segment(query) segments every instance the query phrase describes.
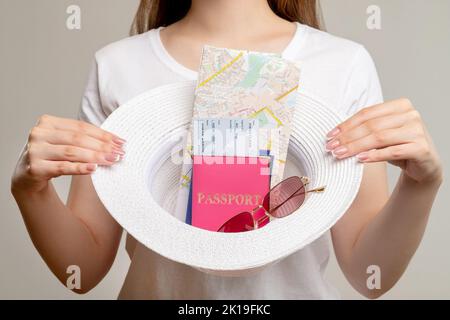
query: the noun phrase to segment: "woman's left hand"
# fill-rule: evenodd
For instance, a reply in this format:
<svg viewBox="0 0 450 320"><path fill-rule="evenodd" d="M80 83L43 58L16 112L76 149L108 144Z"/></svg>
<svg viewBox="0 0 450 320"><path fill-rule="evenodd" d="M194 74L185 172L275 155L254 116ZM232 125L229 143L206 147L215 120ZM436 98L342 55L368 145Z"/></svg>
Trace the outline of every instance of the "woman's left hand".
<svg viewBox="0 0 450 320"><path fill-rule="evenodd" d="M401 168L406 175L418 182L442 181L442 166L438 154L419 114L408 99L400 99L365 108L361 110L328 133L326 147L336 158L343 159L355 155L363 163L386 161Z"/></svg>

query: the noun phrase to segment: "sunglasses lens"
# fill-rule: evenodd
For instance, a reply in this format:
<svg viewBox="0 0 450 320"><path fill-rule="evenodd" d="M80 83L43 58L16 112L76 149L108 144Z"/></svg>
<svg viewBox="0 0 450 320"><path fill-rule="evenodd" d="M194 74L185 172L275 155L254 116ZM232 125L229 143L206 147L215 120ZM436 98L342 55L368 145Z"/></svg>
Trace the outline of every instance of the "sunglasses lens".
<svg viewBox="0 0 450 320"><path fill-rule="evenodd" d="M296 210L303 204L305 197L305 189L304 185L302 181L299 177L292 177L283 181L277 185L268 193L264 199L263 205L266 210L270 212L271 215L277 218L281 218L286 216L292 213Z"/></svg>
<svg viewBox="0 0 450 320"><path fill-rule="evenodd" d="M281 218L291 214L299 208L303 204L305 197L305 193L303 188L302 190L297 193L294 195L287 201L277 208L272 212L272 215L277 218Z"/></svg>
<svg viewBox="0 0 450 320"><path fill-rule="evenodd" d="M218 231L219 232L233 233L240 232L244 232L254 230L254 220L249 212L243 212L233 217L222 225Z"/></svg>

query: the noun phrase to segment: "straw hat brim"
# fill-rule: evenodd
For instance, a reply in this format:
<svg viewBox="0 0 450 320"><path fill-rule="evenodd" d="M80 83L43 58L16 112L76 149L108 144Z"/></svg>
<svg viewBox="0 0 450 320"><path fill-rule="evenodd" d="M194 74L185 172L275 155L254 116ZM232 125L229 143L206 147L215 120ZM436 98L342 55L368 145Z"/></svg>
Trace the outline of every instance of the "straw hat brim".
<svg viewBox="0 0 450 320"><path fill-rule="evenodd" d="M192 116L195 81L186 81L158 87L142 94L115 110L101 126L127 140L125 147L126 157L119 163L111 167L99 167L92 177L98 196L110 213L124 229L145 246L167 258L212 273L224 275L238 275L273 263L308 245L332 227L351 205L359 189L363 167L354 157L338 161L325 150L326 133L342 121L342 117L334 110L304 93L300 93L293 124L288 161L297 161L311 180L311 187L326 186L326 191L319 194L312 194L296 212L284 218L275 220L263 228L251 232L235 233L217 233L193 227L175 218L166 207L175 201L181 166L170 164L171 151L180 149Z"/></svg>

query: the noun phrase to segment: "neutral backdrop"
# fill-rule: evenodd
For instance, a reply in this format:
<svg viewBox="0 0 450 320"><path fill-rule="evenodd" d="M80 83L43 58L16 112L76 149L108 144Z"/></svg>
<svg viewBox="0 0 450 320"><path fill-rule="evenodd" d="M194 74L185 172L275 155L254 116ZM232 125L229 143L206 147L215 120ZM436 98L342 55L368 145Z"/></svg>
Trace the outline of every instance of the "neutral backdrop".
<svg viewBox="0 0 450 320"><path fill-rule="evenodd" d="M107 0L0 0L0 136L1 146L0 169L0 299L32 298L79 299L115 299L127 272L129 261L122 247L110 272L100 285L86 295L81 297L67 290L51 275L30 241L18 210L9 190L11 173L29 131L40 114L47 113L63 117L75 117L94 52L106 44L127 36L131 21L139 1ZM450 112L450 0L322 0L325 22L328 32L362 43L368 48L377 64L386 99L409 97L421 113L438 147L446 169L450 164L450 153L448 127ZM450 251L448 247L450 240L450 197L448 184L444 183L435 203L428 228L423 241L407 271L395 287L383 299L399 298L450 299ZM332 256L326 277L337 286L345 299L362 298L347 283ZM67 7L73 4L80 5L82 12L82 30L72 32L66 28ZM369 5L378 5L381 10L382 30L369 30L366 25L367 15L366 10ZM63 177L55 182L62 197L66 196L69 179ZM398 174L396 168L389 168L391 187Z"/></svg>

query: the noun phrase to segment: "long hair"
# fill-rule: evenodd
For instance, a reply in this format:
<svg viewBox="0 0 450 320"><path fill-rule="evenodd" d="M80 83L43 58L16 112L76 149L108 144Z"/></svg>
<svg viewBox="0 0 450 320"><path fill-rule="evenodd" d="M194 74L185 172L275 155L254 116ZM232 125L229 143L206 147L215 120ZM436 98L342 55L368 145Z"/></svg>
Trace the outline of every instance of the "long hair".
<svg viewBox="0 0 450 320"><path fill-rule="evenodd" d="M140 34L161 26L167 26L183 18L187 13L191 6L191 0L141 0L140 4L133 22L130 33L131 35ZM317 29L321 29L321 12L320 5L318 0L267 0L270 7L276 15L284 19L292 22L296 21L307 25Z"/></svg>

